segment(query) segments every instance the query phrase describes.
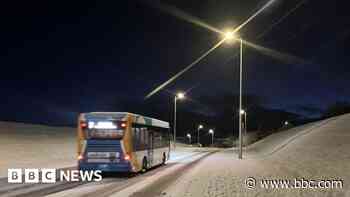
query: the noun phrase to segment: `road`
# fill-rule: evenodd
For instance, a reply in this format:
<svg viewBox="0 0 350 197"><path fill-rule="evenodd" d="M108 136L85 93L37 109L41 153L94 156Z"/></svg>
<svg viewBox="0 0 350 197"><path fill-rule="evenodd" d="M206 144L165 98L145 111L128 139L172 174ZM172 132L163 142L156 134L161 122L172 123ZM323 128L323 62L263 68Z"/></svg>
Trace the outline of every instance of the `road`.
<svg viewBox="0 0 350 197"><path fill-rule="evenodd" d="M216 151L215 149L204 149L200 150L196 148L188 148L180 147L178 150L173 152L170 159L165 166L159 166L143 174L137 174L132 176L125 174L104 174L104 179L100 182L57 182L53 184L15 184L7 183L7 178L0 179L0 196L5 196L9 197L14 196L30 197L47 196L54 196L58 197L67 196L109 196L119 191L130 193L130 190L124 190L125 188L134 187L137 183L137 188L142 189L156 182L154 180L161 180L160 177L166 177L160 182L167 183L179 176L187 169L212 153ZM73 167L65 169L75 169ZM166 178L168 177L172 177L172 179Z"/></svg>

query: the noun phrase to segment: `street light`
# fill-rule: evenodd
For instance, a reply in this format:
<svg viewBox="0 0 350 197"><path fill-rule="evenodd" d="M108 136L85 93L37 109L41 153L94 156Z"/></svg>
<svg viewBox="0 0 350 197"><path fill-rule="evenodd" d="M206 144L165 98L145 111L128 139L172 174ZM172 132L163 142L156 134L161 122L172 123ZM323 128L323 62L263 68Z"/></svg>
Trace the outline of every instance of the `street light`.
<svg viewBox="0 0 350 197"><path fill-rule="evenodd" d="M197 141L198 145L200 145L199 136L200 129L203 129L203 125L199 125L197 129Z"/></svg>
<svg viewBox="0 0 350 197"><path fill-rule="evenodd" d="M178 94L176 95L178 99L184 99L185 98L185 94L181 92L178 92L180 93L176 93Z"/></svg>
<svg viewBox="0 0 350 197"><path fill-rule="evenodd" d="M240 115L244 115L244 127L245 137L247 134L247 112L246 111L242 109L240 113L242 114Z"/></svg>
<svg viewBox="0 0 350 197"><path fill-rule="evenodd" d="M245 111L245 110L242 109L240 112L243 116L246 112Z"/></svg>
<svg viewBox="0 0 350 197"><path fill-rule="evenodd" d="M285 125L287 126L289 123L288 121L285 121L284 124Z"/></svg>
<svg viewBox="0 0 350 197"><path fill-rule="evenodd" d="M224 38L226 41L239 40L240 42L240 67L239 78L240 82L239 91L239 129L239 151L238 158L241 159L242 159L242 113L241 115L242 109L242 76L243 58L243 42L241 38L234 33L236 32L230 31L226 31L224 34Z"/></svg>
<svg viewBox="0 0 350 197"><path fill-rule="evenodd" d="M244 135L246 139L247 137L247 112L246 111L242 109L240 112L241 115L244 115Z"/></svg>
<svg viewBox="0 0 350 197"><path fill-rule="evenodd" d="M213 135L212 136L212 145L213 147L214 135L214 131L215 130L211 129L209 130L209 134Z"/></svg>
<svg viewBox="0 0 350 197"><path fill-rule="evenodd" d="M173 128L174 136L174 150L176 147L176 110L177 112L176 108L177 108L176 106L178 98L180 100L185 99L185 94L181 92L180 92L176 94L174 98L174 124Z"/></svg>
<svg viewBox="0 0 350 197"><path fill-rule="evenodd" d="M240 40L238 35L236 34L232 31L225 31L223 35L223 39L228 43L232 43L236 40Z"/></svg>
<svg viewBox="0 0 350 197"><path fill-rule="evenodd" d="M189 134L186 135L189 140L189 144L191 144L191 134L187 133Z"/></svg>

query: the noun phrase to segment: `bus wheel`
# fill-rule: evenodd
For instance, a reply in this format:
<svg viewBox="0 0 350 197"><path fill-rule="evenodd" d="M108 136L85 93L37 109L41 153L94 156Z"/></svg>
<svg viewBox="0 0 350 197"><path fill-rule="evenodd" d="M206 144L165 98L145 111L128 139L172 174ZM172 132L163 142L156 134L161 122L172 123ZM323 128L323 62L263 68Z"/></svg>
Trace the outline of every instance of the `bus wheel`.
<svg viewBox="0 0 350 197"><path fill-rule="evenodd" d="M164 151L163 153L162 164L165 165L166 163L166 155Z"/></svg>
<svg viewBox="0 0 350 197"><path fill-rule="evenodd" d="M147 159L148 158L144 157L142 163L142 172L146 172L148 167L148 164Z"/></svg>

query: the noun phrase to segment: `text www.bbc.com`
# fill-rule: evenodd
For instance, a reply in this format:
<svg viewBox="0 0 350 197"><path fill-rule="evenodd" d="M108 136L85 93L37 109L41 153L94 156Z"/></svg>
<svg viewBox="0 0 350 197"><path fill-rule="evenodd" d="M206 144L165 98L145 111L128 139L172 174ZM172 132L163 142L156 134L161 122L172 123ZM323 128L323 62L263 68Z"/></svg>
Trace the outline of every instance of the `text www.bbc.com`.
<svg viewBox="0 0 350 197"><path fill-rule="evenodd" d="M342 189L343 187L343 180L320 180L298 179L289 180L285 179L264 179L257 181L254 177L250 177L245 180L245 184L246 188L251 189L255 189L259 187L263 189Z"/></svg>

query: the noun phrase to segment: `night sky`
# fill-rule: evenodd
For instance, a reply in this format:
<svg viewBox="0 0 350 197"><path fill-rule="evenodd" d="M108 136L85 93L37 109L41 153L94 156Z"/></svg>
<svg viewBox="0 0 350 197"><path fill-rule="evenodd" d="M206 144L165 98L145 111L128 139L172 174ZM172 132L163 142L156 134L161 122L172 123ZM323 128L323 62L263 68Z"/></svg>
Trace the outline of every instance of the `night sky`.
<svg viewBox="0 0 350 197"><path fill-rule="evenodd" d="M0 5L0 63L1 67L0 100L0 118L4 120L38 122L53 122L57 120L69 123L73 122L79 112L98 111L123 111L127 105L144 102L144 96L209 49L220 40L220 36L214 32L179 19L152 6L152 1L22 1L9 1ZM295 0L276 0L273 5L242 29L239 34L248 41L299 57L311 63L303 64L299 62L277 60L256 50L244 47L244 92L263 97L266 107L285 110L311 117L317 116L329 105L337 101L350 101L349 66L350 17L347 10L348 6L345 1ZM218 97L228 92L238 93L238 60L231 57L239 51L237 46L224 44L173 84L154 97L169 101L174 90L191 90L188 95L199 104L202 96ZM238 26L267 1L263 0L212 0L184 1L172 0L160 2L164 4L174 6L220 29ZM191 109L193 103L189 102L185 104ZM204 112L215 114L215 110Z"/></svg>

